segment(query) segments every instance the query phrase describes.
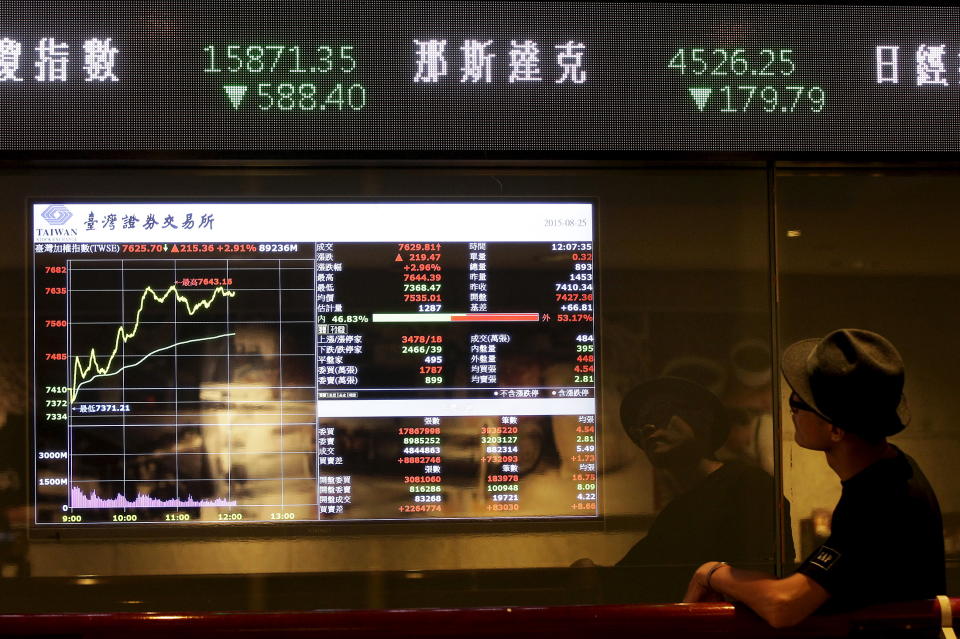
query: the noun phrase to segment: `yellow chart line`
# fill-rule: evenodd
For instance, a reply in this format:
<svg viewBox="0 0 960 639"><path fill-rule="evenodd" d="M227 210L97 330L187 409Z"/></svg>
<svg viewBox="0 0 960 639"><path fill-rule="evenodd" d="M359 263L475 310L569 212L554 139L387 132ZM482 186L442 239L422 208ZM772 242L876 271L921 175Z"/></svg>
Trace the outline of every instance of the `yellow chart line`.
<svg viewBox="0 0 960 639"><path fill-rule="evenodd" d="M80 388L86 384L96 379L116 375L127 369L137 366L153 355L168 350L187 344L218 339L235 335L236 333L232 332L218 335L188 340L183 341L159 348L142 356L139 360L132 364L125 365L114 371L106 373L99 373L77 384L71 395L71 402L75 400Z"/></svg>
<svg viewBox="0 0 960 639"><path fill-rule="evenodd" d="M226 298L235 297L236 293L219 286L214 289L209 297L193 304L179 292L174 283L161 296L150 286L146 287L140 299L133 326L129 332L122 326L118 327L114 347L104 366L100 365L95 349L91 348L85 367L80 356L75 356L70 402L74 401L81 386L98 377L106 376L119 352L121 347L136 335L140 326L140 318L144 310L148 298L152 297L157 303L162 304L173 294L175 300L184 304L188 315L193 316L200 308L209 309L218 296ZM232 335L232 333L198 340L190 340L159 349L140 360L137 364L156 352L174 347L180 344L217 338ZM87 380L92 370L96 371L96 375ZM127 366L119 369L114 373L130 368Z"/></svg>

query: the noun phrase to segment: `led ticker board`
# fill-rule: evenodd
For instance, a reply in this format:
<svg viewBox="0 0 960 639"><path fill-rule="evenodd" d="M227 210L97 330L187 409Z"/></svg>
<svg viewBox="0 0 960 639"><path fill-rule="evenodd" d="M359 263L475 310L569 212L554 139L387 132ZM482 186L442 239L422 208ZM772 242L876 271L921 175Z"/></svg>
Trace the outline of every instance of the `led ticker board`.
<svg viewBox="0 0 960 639"><path fill-rule="evenodd" d="M33 204L32 343L36 523L55 525L515 518L591 518L599 515L593 205L582 202L333 202L300 203L46 202Z"/></svg>
<svg viewBox="0 0 960 639"><path fill-rule="evenodd" d="M442 152L899 151L955 151L960 149L960 128L956 116L960 85L960 7L937 7L456 1L201 2L4 2L0 26L0 146L5 150L86 151Z"/></svg>

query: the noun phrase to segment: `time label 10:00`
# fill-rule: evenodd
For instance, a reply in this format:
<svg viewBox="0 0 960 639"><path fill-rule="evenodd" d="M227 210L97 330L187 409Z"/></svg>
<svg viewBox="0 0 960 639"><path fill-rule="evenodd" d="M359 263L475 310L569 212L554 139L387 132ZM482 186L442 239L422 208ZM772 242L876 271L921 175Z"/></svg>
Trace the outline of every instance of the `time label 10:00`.
<svg viewBox="0 0 960 639"><path fill-rule="evenodd" d="M762 49L758 50L709 48L680 48L672 56L667 64L668 68L675 69L682 75L737 76L784 77L793 75L796 70L792 49Z"/></svg>

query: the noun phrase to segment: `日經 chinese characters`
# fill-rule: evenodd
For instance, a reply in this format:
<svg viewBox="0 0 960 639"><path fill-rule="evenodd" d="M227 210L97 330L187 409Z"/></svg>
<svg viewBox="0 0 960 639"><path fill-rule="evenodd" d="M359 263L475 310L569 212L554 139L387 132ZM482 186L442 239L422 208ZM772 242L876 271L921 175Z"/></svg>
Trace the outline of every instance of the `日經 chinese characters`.
<svg viewBox="0 0 960 639"><path fill-rule="evenodd" d="M557 84L582 84L587 82L588 78L584 65L587 46L582 42L571 40L558 44L544 46L533 40L509 40L509 51L498 53L496 43L492 40L465 39L459 47L445 39L428 39L424 40L413 40L416 67L413 79L415 83L439 83L445 78L458 79L461 84L492 84L499 78L506 78L507 83L527 83L550 82Z"/></svg>
<svg viewBox="0 0 960 639"><path fill-rule="evenodd" d="M951 58L956 59L960 49L959 47L948 53L948 46L943 43L921 43L915 48L901 52L901 45L878 45L875 50L876 80L877 84L892 84L909 83L918 86L950 86L949 73L960 71L956 66L949 68L946 59ZM954 82L960 83L960 72L955 77Z"/></svg>

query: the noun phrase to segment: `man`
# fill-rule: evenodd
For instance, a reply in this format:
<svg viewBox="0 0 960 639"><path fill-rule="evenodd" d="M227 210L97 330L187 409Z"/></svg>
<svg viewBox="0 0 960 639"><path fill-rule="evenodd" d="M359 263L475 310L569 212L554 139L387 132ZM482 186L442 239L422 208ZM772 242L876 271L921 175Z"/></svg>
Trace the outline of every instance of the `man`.
<svg viewBox="0 0 960 639"><path fill-rule="evenodd" d="M677 494L659 514L646 535L618 562L617 566L675 566L695 564L716 556L730 557L745 563L770 564L774 561L776 544L774 486L772 477L758 467L735 461L724 463L717 460L714 453L726 440L730 427L727 411L719 399L704 387L683 379L666 377L641 384L628 393L621 405L621 420L629 436L645 453L653 465L661 470ZM675 601L685 590L689 572L678 570L659 573L655 584L646 585L644 595L649 600Z"/></svg>
<svg viewBox="0 0 960 639"><path fill-rule="evenodd" d="M805 448L824 451L828 465L840 478L843 492L833 514L831 535L821 547L813 552L792 576L781 579L733 567L721 561L706 562L694 573L684 600L688 602L710 600L722 595L744 603L776 628L797 624L816 610L840 611L889 601L927 599L945 592L945 569L941 514L935 495L916 462L885 439L902 430L904 367L894 345L878 334L858 329L841 329L819 339L802 340L785 349L781 369L791 389L790 406L796 429L796 443Z"/></svg>

